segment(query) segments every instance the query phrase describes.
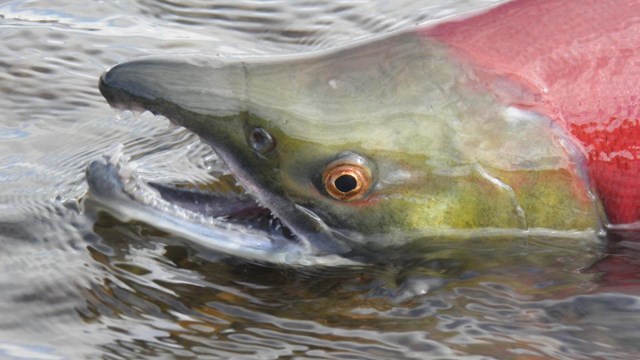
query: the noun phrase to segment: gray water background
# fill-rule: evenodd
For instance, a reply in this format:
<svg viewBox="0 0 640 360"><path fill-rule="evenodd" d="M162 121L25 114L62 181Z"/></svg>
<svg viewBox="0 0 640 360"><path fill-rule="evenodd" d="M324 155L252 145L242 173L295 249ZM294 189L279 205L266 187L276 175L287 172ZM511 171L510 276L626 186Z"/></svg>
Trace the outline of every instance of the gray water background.
<svg viewBox="0 0 640 360"><path fill-rule="evenodd" d="M118 222L103 213L97 218L83 209L85 165L122 143L146 180L206 182L223 169L210 149L191 134L161 118L113 112L96 89L98 76L113 64L142 55L188 53L269 55L321 49L492 5L496 1L206 1L202 0L78 1L35 0L31 1L0 1L0 299L0 359L65 359L316 358L384 359L395 358L535 359L550 358L579 359L634 359L640 350L639 256L634 234L611 239L607 257L592 265L580 263L579 255L558 250L548 267L531 261L526 252L511 252L499 259L482 251L470 252L467 258L433 256L421 261L348 269L296 269L250 264L199 252L148 225Z"/></svg>

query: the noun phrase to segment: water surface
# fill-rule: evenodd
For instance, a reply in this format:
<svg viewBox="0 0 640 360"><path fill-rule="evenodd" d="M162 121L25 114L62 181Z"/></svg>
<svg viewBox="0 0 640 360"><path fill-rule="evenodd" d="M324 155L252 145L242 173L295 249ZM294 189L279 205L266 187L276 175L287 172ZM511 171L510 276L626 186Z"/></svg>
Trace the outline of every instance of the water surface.
<svg viewBox="0 0 640 360"><path fill-rule="evenodd" d="M638 234L621 234L610 240L607 255L556 246L547 239L529 239L498 250L477 248L446 251L425 246L424 257L377 266L331 269L296 269L247 263L191 247L188 243L144 224L119 222L104 213L95 214L85 209L84 167L120 143L146 180L206 182L225 172L213 153L193 135L151 115L114 114L98 92L97 79L110 65L145 54L205 53L212 54L279 54L316 50L493 5L496 1L350 1L328 2L298 1L173 1L169 0L89 1L0 1L0 304L0 359L157 358L393 358L630 359L640 351L640 306Z"/></svg>

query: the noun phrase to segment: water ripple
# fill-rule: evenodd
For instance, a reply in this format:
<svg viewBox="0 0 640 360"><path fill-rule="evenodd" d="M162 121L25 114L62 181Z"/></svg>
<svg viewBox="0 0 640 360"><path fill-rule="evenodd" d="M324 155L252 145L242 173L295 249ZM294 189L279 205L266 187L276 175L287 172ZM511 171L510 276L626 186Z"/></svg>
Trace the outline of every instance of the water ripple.
<svg viewBox="0 0 640 360"><path fill-rule="evenodd" d="M146 180L205 183L226 172L209 147L185 130L170 126L166 119L148 114L113 113L96 88L100 74L119 61L149 54L199 53L218 54L280 54L325 48L496 4L494 0L388 1L253 1L155 0L78 3L64 0L15 0L0 5L0 216L0 357L44 359L83 358L123 359L138 358L258 358L386 359L390 358L477 359L494 358L633 359L639 351L638 257L637 234L625 234L611 243L608 256L580 272L586 261L578 251L555 257L521 248L502 253L464 249L465 256L434 246L425 248L425 258L387 265L332 269L296 269L252 264L191 247L181 239L140 223L124 223L85 208L85 165L120 145Z"/></svg>

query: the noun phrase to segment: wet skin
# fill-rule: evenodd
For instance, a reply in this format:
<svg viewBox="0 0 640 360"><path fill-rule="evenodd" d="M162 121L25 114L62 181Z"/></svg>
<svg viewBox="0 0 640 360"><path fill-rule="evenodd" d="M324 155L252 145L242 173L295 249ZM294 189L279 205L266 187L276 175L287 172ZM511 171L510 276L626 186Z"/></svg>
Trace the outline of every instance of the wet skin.
<svg viewBox="0 0 640 360"><path fill-rule="evenodd" d="M595 231L601 228L598 205L591 193L582 168L581 151L546 117L507 106L475 82L474 70L456 61L440 43L406 32L342 48L296 56L241 58L205 57L144 58L114 66L100 79L100 90L111 105L120 108L152 111L194 132L213 148L248 193L283 222L307 251L319 254L343 254L362 248L404 244L417 238L516 231L535 233ZM88 177L98 179L89 168Z"/></svg>

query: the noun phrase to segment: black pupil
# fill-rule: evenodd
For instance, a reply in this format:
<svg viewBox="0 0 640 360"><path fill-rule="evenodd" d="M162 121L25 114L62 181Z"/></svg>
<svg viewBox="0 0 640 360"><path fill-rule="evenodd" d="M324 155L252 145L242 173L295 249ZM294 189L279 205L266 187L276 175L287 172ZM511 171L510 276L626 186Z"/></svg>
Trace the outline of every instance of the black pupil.
<svg viewBox="0 0 640 360"><path fill-rule="evenodd" d="M334 184L336 188L337 189L341 192L343 193L347 193L353 190L357 187L357 181L355 177L354 176L345 174L346 175L342 175L336 179L335 178Z"/></svg>

